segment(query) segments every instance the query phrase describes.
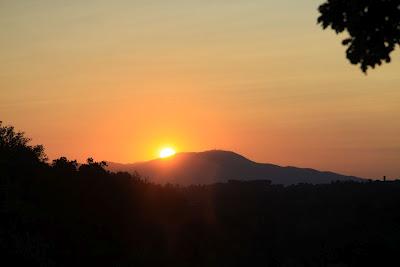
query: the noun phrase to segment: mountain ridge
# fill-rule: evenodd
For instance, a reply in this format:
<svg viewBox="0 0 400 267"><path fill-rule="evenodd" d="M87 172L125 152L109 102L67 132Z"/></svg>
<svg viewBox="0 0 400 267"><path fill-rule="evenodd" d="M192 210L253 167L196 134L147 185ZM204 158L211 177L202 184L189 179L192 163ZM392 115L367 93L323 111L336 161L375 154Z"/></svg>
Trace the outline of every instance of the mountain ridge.
<svg viewBox="0 0 400 267"><path fill-rule="evenodd" d="M112 171L124 171L132 173L136 171L143 176L148 178L152 182L163 184L169 183L185 185L198 184L209 184L234 180L248 181L255 180L269 180L274 184L282 184L286 185L302 183L309 183L316 184L329 183L333 181L362 181L363 179L358 177L340 174L329 171L321 171L311 168L303 168L291 166L282 166L269 163L259 163L251 160L233 151L217 150L209 150L201 152L182 152L168 158L162 159L157 159L141 162L124 164L111 162L108 162L108 169Z"/></svg>

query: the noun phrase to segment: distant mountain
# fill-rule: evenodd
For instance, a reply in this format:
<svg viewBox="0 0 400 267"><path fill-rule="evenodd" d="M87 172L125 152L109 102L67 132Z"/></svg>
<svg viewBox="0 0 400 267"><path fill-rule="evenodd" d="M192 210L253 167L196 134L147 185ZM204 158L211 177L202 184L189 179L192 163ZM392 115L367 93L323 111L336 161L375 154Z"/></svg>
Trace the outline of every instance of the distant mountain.
<svg viewBox="0 0 400 267"><path fill-rule="evenodd" d="M269 180L275 184L283 184L285 185L303 183L309 183L316 184L329 183L332 181L361 180L361 178L343 175L331 172L327 172L306 168L286 167L265 163L257 163L246 158L234 152L217 150L212 151L179 153L172 157L164 159L157 159L149 161L130 164L123 164L108 162L108 169L112 171L124 171L132 173L136 171L153 182L162 184L169 183L185 185L198 184L209 184L231 180L240 180L244 181L257 180Z"/></svg>

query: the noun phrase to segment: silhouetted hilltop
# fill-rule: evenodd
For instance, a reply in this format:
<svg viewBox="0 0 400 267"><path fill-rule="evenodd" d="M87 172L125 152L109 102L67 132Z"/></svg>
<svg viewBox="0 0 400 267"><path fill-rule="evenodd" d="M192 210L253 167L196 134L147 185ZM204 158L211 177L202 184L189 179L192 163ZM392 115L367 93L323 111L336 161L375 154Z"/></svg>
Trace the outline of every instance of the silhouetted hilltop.
<svg viewBox="0 0 400 267"><path fill-rule="evenodd" d="M355 266L400 266L400 234L399 227L400 181L336 182L324 185L299 184L290 186L274 185L265 179L248 181L258 176L281 183L305 181L323 182L332 179L352 179L338 174L319 172L314 170L255 163L233 152L213 151L198 153L183 153L167 160L158 160L130 165L113 165L146 171L155 177L177 177L175 181L195 183L214 182L230 178L229 182L197 186L156 185L145 180L140 176L122 172L115 173L105 170L106 163L89 158L84 164L61 156L48 164L43 146L32 146L22 132L17 132L10 126L3 127L0 122L0 230L1 266L157 266L170 267L205 266L209 267L230 266ZM195 179L185 180L192 175Z"/></svg>
<svg viewBox="0 0 400 267"><path fill-rule="evenodd" d="M287 185L291 184L306 183L318 184L329 183L333 181L361 180L361 178L343 175L331 172L325 172L307 168L286 167L265 163L258 163L250 160L234 152L218 150L213 150L202 152L191 152L179 153L172 157L165 159L157 159L149 161L130 164L121 164L108 162L108 168L112 171L126 171L132 173L136 171L140 174L149 178L152 182L164 184L165 183L175 183L184 185L197 184L210 184L220 182L225 182L232 179L245 181L256 180L269 180L275 184L283 184Z"/></svg>

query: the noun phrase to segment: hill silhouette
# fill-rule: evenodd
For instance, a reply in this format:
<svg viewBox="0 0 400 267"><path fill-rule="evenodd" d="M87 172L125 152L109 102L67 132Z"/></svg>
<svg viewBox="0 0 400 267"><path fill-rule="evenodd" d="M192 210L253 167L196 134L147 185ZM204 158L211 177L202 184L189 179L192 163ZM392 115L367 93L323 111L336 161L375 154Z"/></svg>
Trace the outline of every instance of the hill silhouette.
<svg viewBox="0 0 400 267"><path fill-rule="evenodd" d="M400 217L398 212L400 204L400 181L335 182L321 185L302 184L289 186L275 185L267 181L242 181L232 180L226 183L196 186L157 185L144 179L140 175L121 172L115 173L105 169L107 163L89 158L82 164L63 156L48 163L43 145L32 145L22 132L15 132L12 126L3 126L0 122L0 228L1 266L155 266L170 267L205 266L262 266L273 267L296 266L400 266ZM218 173L223 166L228 171L223 174L235 178L249 166L277 170L276 175L295 170L300 177L301 172L312 173L317 171L255 163L233 152L219 151L209 151L200 153L183 153L164 161L157 160L140 164L146 166L158 165L163 171L177 169L190 163L198 168L215 166L207 171Z"/></svg>
<svg viewBox="0 0 400 267"><path fill-rule="evenodd" d="M234 180L248 181L255 180L269 180L274 184L282 184L286 185L302 183L321 184L329 183L333 181L359 181L363 179L356 177L343 175L331 172L319 171L314 169L293 167L292 166L284 167L267 163L258 163L250 160L243 156L231 151L215 150L200 152L189 152L179 153L172 157L165 159L157 159L149 161L130 164L123 164L108 162L108 168L112 171L123 171L132 173L136 172L145 177L149 177L151 182L163 184L169 183L185 185L198 184L209 184Z"/></svg>

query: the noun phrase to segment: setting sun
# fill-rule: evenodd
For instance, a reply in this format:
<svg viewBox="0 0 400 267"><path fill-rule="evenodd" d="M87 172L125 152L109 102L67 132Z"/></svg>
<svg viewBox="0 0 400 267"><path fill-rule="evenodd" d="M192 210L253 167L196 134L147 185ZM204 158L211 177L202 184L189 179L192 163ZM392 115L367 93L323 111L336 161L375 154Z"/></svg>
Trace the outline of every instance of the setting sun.
<svg viewBox="0 0 400 267"><path fill-rule="evenodd" d="M164 148L160 151L159 156L161 158L165 158L170 157L176 154L175 150L169 147L168 148Z"/></svg>

